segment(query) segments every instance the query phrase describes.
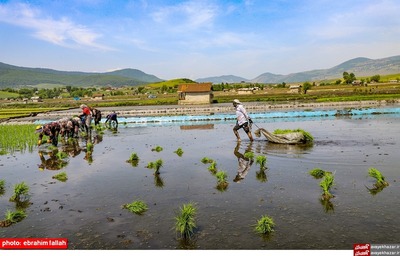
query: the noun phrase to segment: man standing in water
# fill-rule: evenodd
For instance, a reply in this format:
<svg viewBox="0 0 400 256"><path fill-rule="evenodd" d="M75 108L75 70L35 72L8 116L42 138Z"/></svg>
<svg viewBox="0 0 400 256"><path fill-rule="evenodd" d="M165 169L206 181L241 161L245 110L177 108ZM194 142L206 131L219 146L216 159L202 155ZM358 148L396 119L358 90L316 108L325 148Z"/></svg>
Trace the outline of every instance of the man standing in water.
<svg viewBox="0 0 400 256"><path fill-rule="evenodd" d="M241 141L238 130L242 128L247 134L251 142L252 140L253 142L253 138L251 133L250 126L253 123L246 110L238 99L233 100L233 105L236 111L237 122L233 129L233 131L236 137L237 137L237 141L240 142Z"/></svg>

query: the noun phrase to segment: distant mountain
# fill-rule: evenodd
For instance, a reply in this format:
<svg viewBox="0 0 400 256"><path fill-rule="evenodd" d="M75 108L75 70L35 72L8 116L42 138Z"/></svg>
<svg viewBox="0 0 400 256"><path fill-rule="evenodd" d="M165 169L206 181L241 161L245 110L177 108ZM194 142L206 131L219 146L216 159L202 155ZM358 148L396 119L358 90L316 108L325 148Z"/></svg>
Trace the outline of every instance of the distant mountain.
<svg viewBox="0 0 400 256"><path fill-rule="evenodd" d="M316 81L320 81L332 79L338 79L343 77L343 72L354 73L356 77L366 77L379 74L380 75L395 74L400 73L400 55L391 57L379 59L371 59L359 57L349 60L329 69L314 70L284 75L274 75L270 73L265 73L249 81L256 83L270 83L295 82Z"/></svg>
<svg viewBox="0 0 400 256"><path fill-rule="evenodd" d="M130 78L139 80L141 81L150 83L159 82L163 81L164 80L160 79L157 77L156 76L147 74L139 70L135 69L121 69L123 70L118 70L111 72L103 73L106 74Z"/></svg>
<svg viewBox="0 0 400 256"><path fill-rule="evenodd" d="M194 81L201 83L203 82L220 83L239 83L243 81L245 81L246 82L250 80L244 78L232 75L225 75L216 77L201 78Z"/></svg>
<svg viewBox="0 0 400 256"><path fill-rule="evenodd" d="M133 69L126 69L103 73L78 72L62 71L40 68L30 68L14 66L0 62L0 88L11 87L36 86L36 85L46 83L66 86L66 85L83 87L96 86L111 86L116 87L128 85L129 86L141 85L149 83L164 81L155 76L147 74L139 70Z"/></svg>

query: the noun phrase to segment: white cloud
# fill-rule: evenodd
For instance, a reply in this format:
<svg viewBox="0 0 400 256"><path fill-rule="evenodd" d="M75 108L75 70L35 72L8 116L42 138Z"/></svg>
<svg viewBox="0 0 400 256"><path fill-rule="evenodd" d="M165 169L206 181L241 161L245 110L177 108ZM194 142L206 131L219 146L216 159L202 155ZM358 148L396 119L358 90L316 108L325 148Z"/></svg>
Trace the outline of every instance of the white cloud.
<svg viewBox="0 0 400 256"><path fill-rule="evenodd" d="M0 6L0 22L8 23L17 26L27 28L33 30L33 34L36 38L58 45L65 47L82 47L108 51L113 49L98 43L95 41L102 36L101 35L92 31L84 26L76 24L65 17L57 20L50 17L44 17L45 15L38 9L33 8L29 5L21 3L9 4Z"/></svg>
<svg viewBox="0 0 400 256"><path fill-rule="evenodd" d="M211 27L215 18L217 14L217 6L205 2L193 1L189 1L173 6L163 7L158 10L151 15L156 22L163 25L168 26L171 30L176 31L189 31L196 30L202 28Z"/></svg>

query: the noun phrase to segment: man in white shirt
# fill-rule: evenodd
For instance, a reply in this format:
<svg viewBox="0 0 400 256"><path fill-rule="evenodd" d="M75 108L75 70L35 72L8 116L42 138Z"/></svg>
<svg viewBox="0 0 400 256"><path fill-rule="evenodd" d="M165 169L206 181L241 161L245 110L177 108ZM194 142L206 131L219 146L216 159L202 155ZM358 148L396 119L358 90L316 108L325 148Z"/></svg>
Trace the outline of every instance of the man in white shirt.
<svg viewBox="0 0 400 256"><path fill-rule="evenodd" d="M242 104L239 100L235 99L233 102L233 106L235 107L236 111L237 121L235 126L233 129L233 131L236 137L237 137L237 141L241 141L238 130L242 128L247 134L251 142L252 140L253 142L253 138L251 133L250 126L253 123L246 110L243 106Z"/></svg>

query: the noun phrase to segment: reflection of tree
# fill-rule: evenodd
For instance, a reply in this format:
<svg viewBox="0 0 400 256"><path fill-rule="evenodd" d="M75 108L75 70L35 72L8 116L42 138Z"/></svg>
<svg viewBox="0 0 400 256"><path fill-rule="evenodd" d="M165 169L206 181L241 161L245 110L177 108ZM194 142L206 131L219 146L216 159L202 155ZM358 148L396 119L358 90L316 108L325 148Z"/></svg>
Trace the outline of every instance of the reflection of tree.
<svg viewBox="0 0 400 256"><path fill-rule="evenodd" d="M256 172L256 176L257 180L259 180L261 182L267 182L268 180L267 175L265 171L267 169L263 168L260 168L259 171Z"/></svg>
<svg viewBox="0 0 400 256"><path fill-rule="evenodd" d="M238 167L237 174L233 181L236 182L240 182L240 180L244 179L250 169L251 165L253 164L254 160L251 158L246 157L245 154L252 151L252 145L251 141L248 145L246 150L244 154L240 153L239 150L240 146L240 142L238 142L234 150L234 155L237 157L238 161Z"/></svg>
<svg viewBox="0 0 400 256"><path fill-rule="evenodd" d="M41 162L38 166L40 170L48 169L49 170L59 170L68 165L68 161L65 160L60 158L57 154L58 152L58 150L54 150L56 151L50 151L46 153L45 151L39 151L39 155ZM45 154L47 154L48 158L46 160Z"/></svg>

